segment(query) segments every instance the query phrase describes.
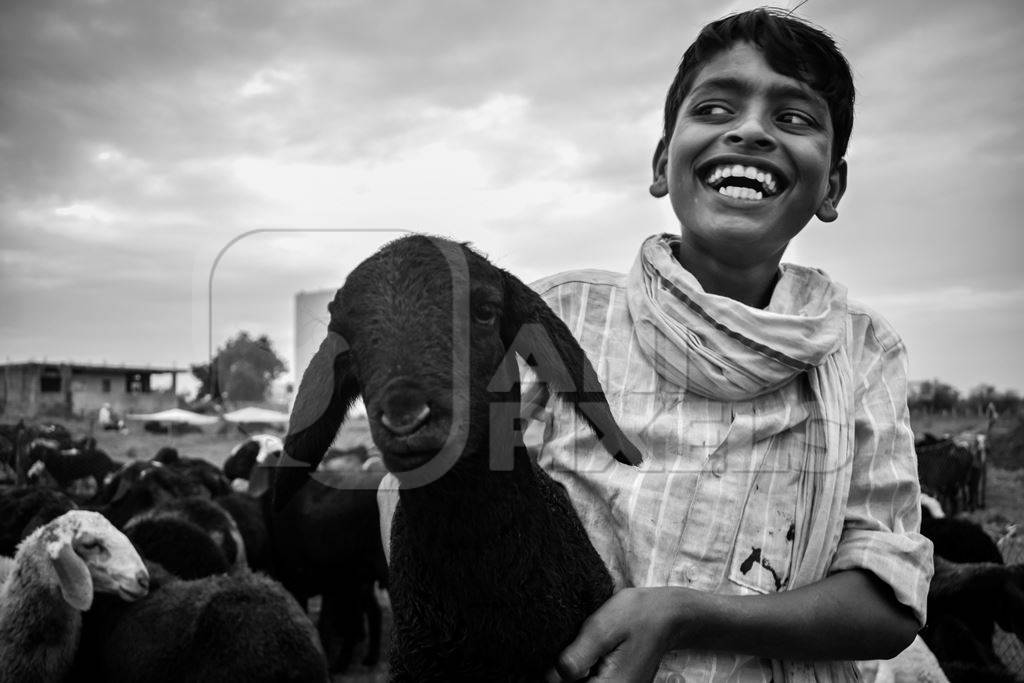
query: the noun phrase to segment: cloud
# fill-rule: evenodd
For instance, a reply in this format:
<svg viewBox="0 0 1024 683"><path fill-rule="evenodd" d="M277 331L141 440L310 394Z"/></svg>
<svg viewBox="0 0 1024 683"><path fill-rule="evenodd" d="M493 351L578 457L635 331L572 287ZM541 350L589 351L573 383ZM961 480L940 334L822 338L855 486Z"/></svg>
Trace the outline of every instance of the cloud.
<svg viewBox="0 0 1024 683"><path fill-rule="evenodd" d="M204 269L230 240L255 229L414 229L470 240L527 280L576 266L627 270L642 236L678 229L668 203L647 196L651 154L660 130L664 94L682 52L704 22L755 2L707 3L654 0L596 5L580 0L556 3L368 2L237 0L96 0L71 3L16 0L0 3L0 191L1 286L11 312L0 321L1 353L22 354L25 348L104 349L110 358L160 362L193 355L191 321L204 300L189 274ZM1020 273L1022 195L1017 190L1024 144L1016 132L1024 100L1022 30L1016 2L907 2L881 6L820 0L802 5L799 12L835 32L854 67L861 98L850 153L851 179L838 224L808 227L787 257L822 266L861 296L911 312L916 292L941 291L953 303L979 294L1024 288ZM235 325L258 325L277 339L289 334L291 295L297 290L339 285L349 267L391 234L333 237L326 233L256 234L231 246L218 268L218 339ZM75 340L74 345L51 333L55 316ZM116 335L94 320L116 310ZM1016 300L988 299L1015 311Z"/></svg>
<svg viewBox="0 0 1024 683"><path fill-rule="evenodd" d="M869 301L874 305L888 311L906 311L920 313L947 313L954 314L966 312L1015 310L1024 314L1024 287L1004 290L982 290L966 285L954 285L938 289L890 293L870 297Z"/></svg>

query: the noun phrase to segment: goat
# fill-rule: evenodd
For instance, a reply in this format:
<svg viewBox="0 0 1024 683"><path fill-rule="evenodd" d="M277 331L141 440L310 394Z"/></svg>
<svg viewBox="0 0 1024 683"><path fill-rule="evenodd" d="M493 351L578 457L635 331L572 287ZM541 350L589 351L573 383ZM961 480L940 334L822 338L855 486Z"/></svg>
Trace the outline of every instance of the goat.
<svg viewBox="0 0 1024 683"><path fill-rule="evenodd" d="M95 591L115 594L123 601L135 601L147 594L149 577L140 557L127 538L98 513L74 509L38 529L22 542L14 559L14 564L0 589L0 683L61 680L71 667L79 641L81 629L81 612L92 607Z"/></svg>
<svg viewBox="0 0 1024 683"><path fill-rule="evenodd" d="M518 427L520 408L518 353L552 392L573 404L579 417L592 427L608 451L622 464L638 464L641 456L615 423L595 372L567 327L533 290L465 245L423 236L410 236L391 242L354 269L330 305L329 333L302 378L275 483L275 506L284 507L319 463L355 399L363 395L372 435L387 468L402 484L392 526L389 586L394 616L394 642L390 660L392 680L539 680L584 622L613 592L613 583L563 488L542 472L526 451Z"/></svg>

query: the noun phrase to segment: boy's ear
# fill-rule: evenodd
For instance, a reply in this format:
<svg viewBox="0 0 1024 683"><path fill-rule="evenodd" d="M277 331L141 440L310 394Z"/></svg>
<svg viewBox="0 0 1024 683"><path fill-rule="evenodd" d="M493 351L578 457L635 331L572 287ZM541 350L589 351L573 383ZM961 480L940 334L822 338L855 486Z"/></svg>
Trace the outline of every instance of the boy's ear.
<svg viewBox="0 0 1024 683"><path fill-rule="evenodd" d="M847 181L847 162L842 158L830 174L827 193L816 213L819 220L823 222L833 222L839 217L837 208L840 200L845 192Z"/></svg>
<svg viewBox="0 0 1024 683"><path fill-rule="evenodd" d="M665 197L668 193L666 169L667 165L666 145L666 141L663 136L659 141L654 154L652 162L653 178L650 188L651 195L657 198Z"/></svg>

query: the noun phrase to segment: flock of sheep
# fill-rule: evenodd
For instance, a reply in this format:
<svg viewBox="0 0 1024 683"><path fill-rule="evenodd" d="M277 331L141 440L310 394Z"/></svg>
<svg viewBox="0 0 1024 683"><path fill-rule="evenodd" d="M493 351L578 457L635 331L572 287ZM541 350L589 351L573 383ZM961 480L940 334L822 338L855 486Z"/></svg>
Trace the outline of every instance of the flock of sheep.
<svg viewBox="0 0 1024 683"><path fill-rule="evenodd" d="M36 485L10 488L0 493L0 557L0 577L0 682L79 680L142 681L214 680L327 681L328 665L314 625L293 596L273 575L267 537L259 500L231 490L226 479L215 467L164 451L157 460L128 463L113 473L92 499L83 502L55 489Z"/></svg>
<svg viewBox="0 0 1024 683"><path fill-rule="evenodd" d="M283 449L270 438L243 444L221 468L165 450L148 462L110 463L94 491L62 492L40 485L0 490L0 585L0 682L72 680L165 681L177 680L318 681L349 664L356 644L369 633L366 662L373 665L380 653L381 610L373 586L388 588L395 620L389 658L391 680L541 681L585 618L612 593L612 582L563 490L529 459L518 433L519 367L512 349L527 349L534 372L593 428L617 466L638 465L640 457L613 420L593 369L565 326L527 286L463 245L417 235L395 241L355 268L332 303L329 332L300 384ZM936 542L936 577L929 600L930 621L922 636L952 680L1014 680L991 650L995 624L1024 638L1024 570L1004 564L980 529L935 515L926 518L925 530ZM382 462L363 469L332 469L321 462L355 397L362 395ZM400 484L390 535L381 541L378 490L386 473ZM60 488L61 459L37 450L36 478ZM321 596L320 619L315 627L305 609L311 596ZM878 680L899 680L892 663L874 668ZM30 453L38 433L17 436L19 453Z"/></svg>

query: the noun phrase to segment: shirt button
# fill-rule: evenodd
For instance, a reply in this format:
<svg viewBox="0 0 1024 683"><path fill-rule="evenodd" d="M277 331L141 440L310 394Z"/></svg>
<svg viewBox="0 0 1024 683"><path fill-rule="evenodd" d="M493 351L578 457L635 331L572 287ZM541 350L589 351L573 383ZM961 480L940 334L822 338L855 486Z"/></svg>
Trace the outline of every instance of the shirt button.
<svg viewBox="0 0 1024 683"><path fill-rule="evenodd" d="M725 473L726 469L726 464L725 459L720 457L714 459L711 466L711 470L715 477L721 477Z"/></svg>

